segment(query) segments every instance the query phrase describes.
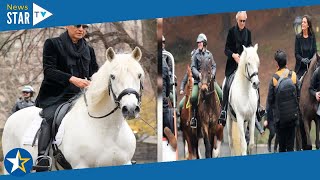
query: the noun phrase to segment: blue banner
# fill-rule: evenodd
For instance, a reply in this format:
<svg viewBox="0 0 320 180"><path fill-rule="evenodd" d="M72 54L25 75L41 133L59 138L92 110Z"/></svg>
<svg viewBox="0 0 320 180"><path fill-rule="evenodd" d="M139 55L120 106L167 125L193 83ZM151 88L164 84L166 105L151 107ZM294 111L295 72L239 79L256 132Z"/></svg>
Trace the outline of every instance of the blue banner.
<svg viewBox="0 0 320 180"><path fill-rule="evenodd" d="M310 151L306 152L286 153L268 155L263 155L240 157L236 157L190 161L184 161L165 163L156 163L141 165L126 166L102 168L63 171L46 173L40 173L28 174L22 178L25 180L46 179L46 180L59 178L68 179L99 179L103 178L108 179L129 179L133 180L152 179L212 179L268 179L311 179L318 177L318 166L320 155L320 151ZM17 179L13 176L1 176L0 179Z"/></svg>
<svg viewBox="0 0 320 180"><path fill-rule="evenodd" d="M283 0L279 1L275 0L262 0L256 1L248 0L244 0L240 2L236 0L220 1L211 1L207 0L200 3L196 1L181 1L163 0L157 3L152 3L146 0L134 1L125 0L123 1L108 1L104 2L96 0L84 1L43 0L0 0L0 31L11 30L36 28L60 26L75 24L109 22L122 21L126 20L147 19L165 17L183 16L201 14L207 14L227 12L232 12L240 10L253 10L288 7L312 5L319 5L320 1L314 0ZM52 15L39 23L33 26L34 16L45 18L50 12ZM34 4L42 8L42 11L34 8Z"/></svg>

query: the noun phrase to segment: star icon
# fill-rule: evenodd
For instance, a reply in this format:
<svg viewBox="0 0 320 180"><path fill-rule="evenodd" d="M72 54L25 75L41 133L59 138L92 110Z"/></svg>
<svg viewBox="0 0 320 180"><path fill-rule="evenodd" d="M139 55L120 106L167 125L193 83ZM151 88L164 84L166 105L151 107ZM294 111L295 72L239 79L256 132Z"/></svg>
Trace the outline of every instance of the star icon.
<svg viewBox="0 0 320 180"><path fill-rule="evenodd" d="M19 149L18 151L15 158L7 158L7 160L11 162L13 164L11 172L12 173L19 168L21 170L25 173L26 173L25 166L23 165L31 159L29 158L22 158L20 154L20 153ZM20 165L21 163L21 167Z"/></svg>

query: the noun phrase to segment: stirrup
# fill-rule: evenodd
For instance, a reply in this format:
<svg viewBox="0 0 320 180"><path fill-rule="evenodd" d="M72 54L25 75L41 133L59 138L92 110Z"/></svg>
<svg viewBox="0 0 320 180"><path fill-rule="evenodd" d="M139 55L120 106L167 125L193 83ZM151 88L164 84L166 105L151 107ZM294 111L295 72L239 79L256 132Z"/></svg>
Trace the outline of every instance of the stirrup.
<svg viewBox="0 0 320 180"><path fill-rule="evenodd" d="M193 128L197 128L197 119L194 117L192 117L190 123L190 127Z"/></svg>
<svg viewBox="0 0 320 180"><path fill-rule="evenodd" d="M225 126L226 124L226 120L227 116L226 118L227 115L225 110L222 110L219 118L218 119L218 124L222 124L220 125Z"/></svg>
<svg viewBox="0 0 320 180"><path fill-rule="evenodd" d="M50 156L42 155L40 156L38 156L35 162L35 165L33 165L32 169L38 171L36 172L47 171L51 171L52 167L52 158ZM47 165L41 165L42 163L46 163L43 161L47 161L50 163Z"/></svg>

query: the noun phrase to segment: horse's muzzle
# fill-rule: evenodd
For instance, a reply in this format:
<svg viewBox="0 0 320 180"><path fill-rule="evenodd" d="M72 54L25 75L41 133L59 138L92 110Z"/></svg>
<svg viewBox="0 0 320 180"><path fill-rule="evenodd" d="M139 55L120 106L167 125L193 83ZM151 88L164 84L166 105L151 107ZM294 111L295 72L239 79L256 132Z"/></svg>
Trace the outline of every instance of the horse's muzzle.
<svg viewBox="0 0 320 180"><path fill-rule="evenodd" d="M258 82L253 82L252 85L254 89L258 89L260 85L260 84L259 80Z"/></svg>
<svg viewBox="0 0 320 180"><path fill-rule="evenodd" d="M125 119L129 120L132 119L137 118L137 117L140 112L140 107L135 105L131 105L133 106L123 106L121 110L122 110L122 113Z"/></svg>

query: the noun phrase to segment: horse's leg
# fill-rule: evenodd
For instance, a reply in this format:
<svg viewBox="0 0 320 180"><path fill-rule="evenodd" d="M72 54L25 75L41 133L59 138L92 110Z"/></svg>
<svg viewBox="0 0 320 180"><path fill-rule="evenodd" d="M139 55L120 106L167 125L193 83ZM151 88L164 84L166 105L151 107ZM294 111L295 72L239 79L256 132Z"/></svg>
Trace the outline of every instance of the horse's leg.
<svg viewBox="0 0 320 180"><path fill-rule="evenodd" d="M254 146L254 138L255 122L255 117L256 119L255 115L254 115L249 123L250 140L249 143L249 154L253 154L252 153Z"/></svg>
<svg viewBox="0 0 320 180"><path fill-rule="evenodd" d="M294 129L296 129L296 133L294 134L296 134L295 141L295 147L296 151L300 151L302 148L302 139L301 135L300 126L298 126Z"/></svg>
<svg viewBox="0 0 320 180"><path fill-rule="evenodd" d="M217 158L217 157L221 156L220 155L221 141L218 136L215 136L215 148L213 150L213 157Z"/></svg>
<svg viewBox="0 0 320 180"><path fill-rule="evenodd" d="M307 139L307 144L305 148L307 149L305 150L311 150L312 149L312 145L310 135L310 129L309 122L305 119L304 118L304 123L305 131Z"/></svg>
<svg viewBox="0 0 320 180"><path fill-rule="evenodd" d="M244 121L244 119L239 115L241 114L237 114L237 124L239 132L241 149L241 155L247 155L247 145L245 137Z"/></svg>
<svg viewBox="0 0 320 180"><path fill-rule="evenodd" d="M209 134L208 125L203 124L202 126L203 132L203 134L204 138L203 136L205 147L205 157L207 158L211 158L212 156L211 151L212 153L211 148L211 144L209 140Z"/></svg>
<svg viewBox="0 0 320 180"><path fill-rule="evenodd" d="M223 138L223 128L225 128L221 125L220 124L216 125L216 127L215 131L216 131L215 135L216 139L216 143L215 143L216 145L214 151L213 149L214 155L214 157L220 157L220 153L221 145Z"/></svg>
<svg viewBox="0 0 320 180"><path fill-rule="evenodd" d="M191 134L187 134L186 136L186 140L187 146L188 150L187 148L188 154L187 159L189 159L189 160L194 158L195 157L194 154L192 146L193 144L191 141L191 136L190 138ZM188 133L187 131L186 133Z"/></svg>
<svg viewBox="0 0 320 180"><path fill-rule="evenodd" d="M227 116L227 120L226 124L228 133L228 137L229 145L231 153L231 156L234 156L235 154L234 148L233 146L232 131L232 118L231 120L229 113Z"/></svg>

